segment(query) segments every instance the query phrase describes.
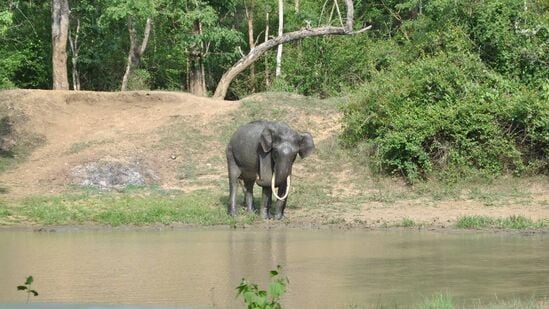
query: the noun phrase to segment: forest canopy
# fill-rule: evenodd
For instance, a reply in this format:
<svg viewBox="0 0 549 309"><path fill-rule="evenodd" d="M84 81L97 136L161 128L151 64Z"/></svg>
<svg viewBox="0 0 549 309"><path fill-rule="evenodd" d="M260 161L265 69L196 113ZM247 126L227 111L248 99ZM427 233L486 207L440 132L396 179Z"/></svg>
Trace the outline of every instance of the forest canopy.
<svg viewBox="0 0 549 309"><path fill-rule="evenodd" d="M549 128L549 73L548 67L549 13L547 2L542 0L432 0L380 1L354 0L354 29L371 26L370 30L356 35L315 37L284 44L280 76L275 76L276 50L269 51L232 81L227 97L235 100L255 92L278 90L320 97L349 96L350 103L342 107L344 115L342 139L346 146L359 148L377 171L403 176L410 181L430 177L457 178L472 174L548 174ZM224 72L257 45L277 36L279 4L283 4L283 32L287 32L324 26L343 27L346 21L346 1L339 0L127 0L70 0L68 59L67 64L71 89L106 91L120 90L127 73L126 90L174 90L211 95ZM52 1L8 0L0 3L0 88L52 88Z"/></svg>

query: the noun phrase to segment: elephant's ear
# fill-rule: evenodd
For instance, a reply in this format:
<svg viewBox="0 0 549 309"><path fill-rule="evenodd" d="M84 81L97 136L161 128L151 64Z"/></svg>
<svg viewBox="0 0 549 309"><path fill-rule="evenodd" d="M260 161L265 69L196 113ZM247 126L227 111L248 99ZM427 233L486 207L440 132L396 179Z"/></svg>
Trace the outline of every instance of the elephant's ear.
<svg viewBox="0 0 549 309"><path fill-rule="evenodd" d="M312 135L309 133L300 133L301 139L299 147L299 154L301 158L305 158L314 152L315 148L315 147Z"/></svg>
<svg viewBox="0 0 549 309"><path fill-rule="evenodd" d="M262 131L260 138L260 143L263 151L266 152L266 153L271 151L272 145L273 133L271 129L267 127Z"/></svg>

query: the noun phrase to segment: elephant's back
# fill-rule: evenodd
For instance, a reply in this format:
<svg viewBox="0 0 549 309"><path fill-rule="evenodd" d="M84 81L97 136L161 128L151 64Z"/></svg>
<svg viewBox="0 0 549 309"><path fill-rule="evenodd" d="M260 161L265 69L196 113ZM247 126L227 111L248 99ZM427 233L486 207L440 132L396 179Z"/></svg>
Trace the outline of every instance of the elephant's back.
<svg viewBox="0 0 549 309"><path fill-rule="evenodd" d="M235 132L231 138L229 144L229 148L233 155L236 162L241 169L253 170L254 174L257 167L257 159L258 161L257 153L259 145L259 140L262 132L266 125L266 121L260 121L254 121L241 126Z"/></svg>

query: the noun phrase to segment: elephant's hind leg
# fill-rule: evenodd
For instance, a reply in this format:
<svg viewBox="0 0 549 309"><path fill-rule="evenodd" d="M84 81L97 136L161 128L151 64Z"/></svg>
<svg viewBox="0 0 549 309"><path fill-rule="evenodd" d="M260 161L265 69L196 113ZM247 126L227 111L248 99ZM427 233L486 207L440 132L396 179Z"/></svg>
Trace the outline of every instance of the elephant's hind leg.
<svg viewBox="0 0 549 309"><path fill-rule="evenodd" d="M246 180L244 181L245 187L245 192L246 190L245 197L245 201L247 209L248 212L252 213L254 212L253 195L253 189L255 181L253 180Z"/></svg>
<svg viewBox="0 0 549 309"><path fill-rule="evenodd" d="M238 179L241 175L241 171L239 167L238 167L236 163L230 145L226 151L228 167L229 185L229 190L230 194L229 199L228 211L230 215L235 216L237 213L236 202L236 198L238 187Z"/></svg>

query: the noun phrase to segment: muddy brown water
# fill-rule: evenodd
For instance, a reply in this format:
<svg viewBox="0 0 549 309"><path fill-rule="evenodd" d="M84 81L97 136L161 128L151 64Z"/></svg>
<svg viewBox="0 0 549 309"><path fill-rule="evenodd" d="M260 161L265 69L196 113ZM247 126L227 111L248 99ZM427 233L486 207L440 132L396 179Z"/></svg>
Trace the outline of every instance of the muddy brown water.
<svg viewBox="0 0 549 309"><path fill-rule="evenodd" d="M40 294L33 302L52 303L75 303L183 306L198 308L243 308L243 303L235 297L235 288L243 276L265 288L268 282L268 271L280 264L290 281L289 290L282 300L287 308L341 308L390 306L405 307L422 302L425 298L440 294L450 295L458 304L485 304L503 299L549 298L549 234L526 235L519 234L418 232L409 230L389 231L353 231L285 229L261 230L198 229L171 231L91 231L44 233L14 231L0 231L0 303L25 302L24 294L16 290L16 286L23 283L26 275L34 275L34 287Z"/></svg>

